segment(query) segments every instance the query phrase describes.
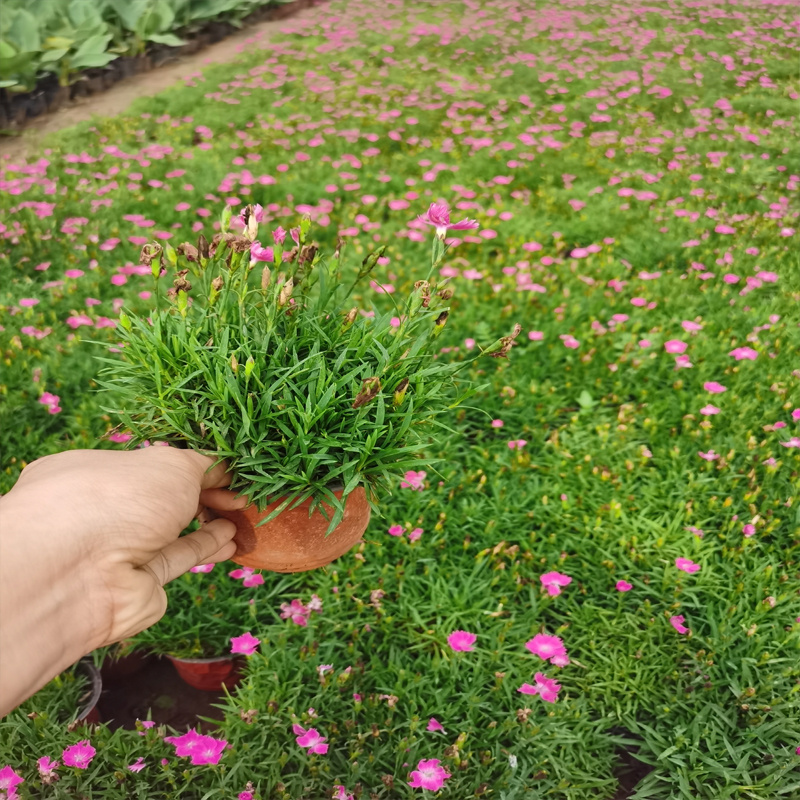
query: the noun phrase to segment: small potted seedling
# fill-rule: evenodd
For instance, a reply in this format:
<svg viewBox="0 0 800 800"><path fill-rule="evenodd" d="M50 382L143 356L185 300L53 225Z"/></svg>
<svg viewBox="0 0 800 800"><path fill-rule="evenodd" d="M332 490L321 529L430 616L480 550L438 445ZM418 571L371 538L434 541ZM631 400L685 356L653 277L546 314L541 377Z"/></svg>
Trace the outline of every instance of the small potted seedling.
<svg viewBox="0 0 800 800"><path fill-rule="evenodd" d="M133 434L131 446L150 439L188 447L229 463L232 489L250 500L244 511L219 512L237 524L235 561L240 565L287 573L322 567L350 549L362 536L381 493L396 484L398 473L419 466L427 436L441 426L446 413L475 390L466 388L458 398L452 392L458 372L481 354L505 357L520 329L460 362L440 359L437 339L449 319L452 288L435 283L446 248L444 238L447 227L474 227L472 220L451 225L445 208L434 205L423 219L436 227L430 268L402 301L385 310L359 309L352 295L374 269L385 248L378 248L351 270L344 267L341 245L327 259L309 239L310 220L306 219L288 233L277 227L266 247L259 241L260 207L246 207L235 232L230 229L230 212L223 213L220 232L209 242L202 236L196 244L144 246L141 258L153 270L156 304L149 317L120 314L121 357L106 358L104 387L116 392L116 406L109 408ZM164 295L158 289L169 271L173 284Z"/></svg>

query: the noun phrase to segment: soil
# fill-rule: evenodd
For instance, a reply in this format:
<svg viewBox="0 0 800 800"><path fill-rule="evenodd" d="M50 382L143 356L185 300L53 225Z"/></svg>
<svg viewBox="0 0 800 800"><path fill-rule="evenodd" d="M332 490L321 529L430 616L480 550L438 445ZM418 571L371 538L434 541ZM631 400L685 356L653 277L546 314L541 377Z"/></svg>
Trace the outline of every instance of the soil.
<svg viewBox="0 0 800 800"><path fill-rule="evenodd" d="M214 727L213 723L202 721L201 717L219 720L223 719L223 711L213 706L224 699L224 692L203 691L188 686L178 675L173 665L166 659L148 657L142 668L133 675L125 676L115 681L104 678L102 694L98 706L101 720L113 730L118 728L135 729L135 719L151 719L159 725L163 724L180 731L188 730L193 727L202 732L211 732Z"/></svg>
<svg viewBox="0 0 800 800"><path fill-rule="evenodd" d="M179 57L144 73L130 75L113 84L108 90L89 96L78 98L62 105L59 110L30 119L19 135L0 137L0 161L21 159L40 151L43 137L57 131L97 117L111 117L124 112L138 98L152 96L183 80L188 75L209 65L234 61L246 47L255 42L260 42L280 32L293 5L298 9L292 16L306 17L314 14L314 0L299 0L299 2L286 6L281 18L268 20L249 25L202 49L196 53Z"/></svg>
<svg viewBox="0 0 800 800"><path fill-rule="evenodd" d="M634 754L630 750L622 749L617 752L621 763L616 775L619 782L619 787L613 800L629 800L634 797L637 786L651 771L652 767L636 759Z"/></svg>

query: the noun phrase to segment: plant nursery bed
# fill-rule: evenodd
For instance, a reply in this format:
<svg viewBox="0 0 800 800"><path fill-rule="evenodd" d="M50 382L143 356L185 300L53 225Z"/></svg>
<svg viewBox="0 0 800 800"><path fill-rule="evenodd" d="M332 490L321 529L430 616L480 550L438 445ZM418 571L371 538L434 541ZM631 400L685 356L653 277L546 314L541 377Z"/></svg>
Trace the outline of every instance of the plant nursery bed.
<svg viewBox="0 0 800 800"><path fill-rule="evenodd" d="M135 729L135 720L152 720L159 724L167 725L177 730L186 730L193 727L202 732L213 729L213 724L206 722L202 718L223 719L223 712L214 705L224 697L224 692L205 691L192 688L184 683L168 659L148 658L142 669L135 674L113 682L104 682L103 692L98 706L101 718L111 729Z"/></svg>

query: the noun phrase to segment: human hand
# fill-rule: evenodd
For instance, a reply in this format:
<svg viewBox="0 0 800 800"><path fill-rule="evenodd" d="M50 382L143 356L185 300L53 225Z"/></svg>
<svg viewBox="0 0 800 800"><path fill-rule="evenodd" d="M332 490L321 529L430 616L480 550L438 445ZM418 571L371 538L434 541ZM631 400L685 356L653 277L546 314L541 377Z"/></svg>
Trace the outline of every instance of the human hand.
<svg viewBox="0 0 800 800"><path fill-rule="evenodd" d="M205 522L199 530L178 538L194 517L205 516L205 502L216 502L216 508L242 508L247 501L222 488L231 482L224 463L207 472L214 460L190 450L159 446L129 451L72 450L48 456L26 466L13 490L37 497L36 515L61 521L38 552L36 560L39 573L49 560L57 568L78 558L83 586L96 596L91 611L101 646L133 635L155 623L166 611L166 595L162 586L197 565L225 560L235 553L235 524L221 518Z"/></svg>

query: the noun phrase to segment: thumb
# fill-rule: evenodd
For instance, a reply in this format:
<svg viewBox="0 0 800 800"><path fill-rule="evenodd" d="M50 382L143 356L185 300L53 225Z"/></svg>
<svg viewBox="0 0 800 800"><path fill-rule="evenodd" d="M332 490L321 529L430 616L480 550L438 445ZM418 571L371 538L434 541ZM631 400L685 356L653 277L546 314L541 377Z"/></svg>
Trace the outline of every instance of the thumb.
<svg viewBox="0 0 800 800"><path fill-rule="evenodd" d="M236 544L232 541L236 531L236 525L227 519L222 518L211 521L198 530L179 538L164 548L142 568L151 573L159 585L163 586L186 572L193 567L201 564L228 559L236 552Z"/></svg>

